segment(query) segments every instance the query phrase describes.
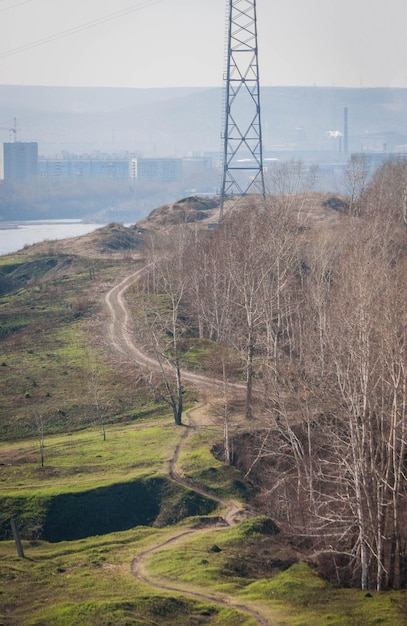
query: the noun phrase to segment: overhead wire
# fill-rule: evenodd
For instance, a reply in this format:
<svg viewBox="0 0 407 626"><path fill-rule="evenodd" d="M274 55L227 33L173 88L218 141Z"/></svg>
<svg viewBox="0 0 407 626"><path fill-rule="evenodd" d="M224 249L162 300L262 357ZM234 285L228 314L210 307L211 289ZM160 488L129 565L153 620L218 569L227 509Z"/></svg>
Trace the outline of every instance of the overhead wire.
<svg viewBox="0 0 407 626"><path fill-rule="evenodd" d="M0 54L0 59L32 49L72 35L98 26L108 22L125 16L131 13L139 11L164 1L165 0L142 0L134 5L107 15L84 23L80 25L43 38L5 51Z"/></svg>
<svg viewBox="0 0 407 626"><path fill-rule="evenodd" d="M0 13L8 11L30 2L32 2L32 0L24 0L21 2L19 2L10 6L2 8L0 8ZM0 0L1 3L2 0Z"/></svg>

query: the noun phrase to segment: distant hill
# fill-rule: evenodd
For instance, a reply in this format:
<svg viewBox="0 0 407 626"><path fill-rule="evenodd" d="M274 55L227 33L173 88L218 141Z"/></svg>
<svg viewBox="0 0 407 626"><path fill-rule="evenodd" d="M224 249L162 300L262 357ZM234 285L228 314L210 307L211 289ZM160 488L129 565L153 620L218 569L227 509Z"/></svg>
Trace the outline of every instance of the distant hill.
<svg viewBox="0 0 407 626"><path fill-rule="evenodd" d="M147 156L183 156L192 152L209 152L217 154L221 146L222 88L179 88L145 89L0 86L0 129L0 141L10 141L10 135L7 130L17 117L21 141L38 141L40 153L47 155L68 151L73 153L131 151ZM345 106L349 115L349 147L350 151L369 150L401 150L407 143L407 89L371 88L282 87L264 87L261 94L264 147L266 152L337 150L337 140L329 136L329 131L343 131Z"/></svg>

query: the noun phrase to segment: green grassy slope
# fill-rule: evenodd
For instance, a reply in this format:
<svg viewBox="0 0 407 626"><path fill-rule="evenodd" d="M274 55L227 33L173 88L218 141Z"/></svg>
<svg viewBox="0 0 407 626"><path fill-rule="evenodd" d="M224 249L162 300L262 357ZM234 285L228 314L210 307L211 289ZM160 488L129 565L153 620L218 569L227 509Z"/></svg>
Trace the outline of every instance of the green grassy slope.
<svg viewBox="0 0 407 626"><path fill-rule="evenodd" d="M407 607L403 591L377 594L331 587L317 575L266 517L246 520L229 529L220 521L225 508L169 479L168 467L185 429L175 428L172 419L127 369L117 364L102 342L101 295L125 271L134 271L135 263L128 257L89 258L85 255L26 254L0 258L0 438L0 623L6 626L108 626L170 625L253 626L256 619L232 606L249 605L269 616L270 624L363 626L371 624L407 625ZM211 427L192 430L182 444L178 470L189 480L218 497L246 502L252 489L235 468L226 467L209 452L223 438L222 425L213 420ZM191 534L146 557L146 569L158 586L143 582L132 575L131 566L135 556L187 531ZM107 439L103 440L95 410L89 374L96 369L106 409ZM18 559L10 530L10 516L16 518L22 537L26 559ZM44 464L42 468L35 413L44 414ZM215 595L232 603L228 607L203 599ZM178 592L158 588L161 583L180 587Z"/></svg>

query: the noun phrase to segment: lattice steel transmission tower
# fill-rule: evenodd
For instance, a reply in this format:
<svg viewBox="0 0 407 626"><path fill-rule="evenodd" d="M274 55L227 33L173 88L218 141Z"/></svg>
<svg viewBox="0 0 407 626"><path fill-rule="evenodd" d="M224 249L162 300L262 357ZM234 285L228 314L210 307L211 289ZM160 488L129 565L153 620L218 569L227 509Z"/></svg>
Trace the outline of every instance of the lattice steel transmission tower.
<svg viewBox="0 0 407 626"><path fill-rule="evenodd" d="M223 116L223 165L221 189L221 202L220 221L223 216L223 206L227 196L245 196L251 193L265 195L262 143L259 72L258 57L256 0L228 0L228 10L227 48Z"/></svg>

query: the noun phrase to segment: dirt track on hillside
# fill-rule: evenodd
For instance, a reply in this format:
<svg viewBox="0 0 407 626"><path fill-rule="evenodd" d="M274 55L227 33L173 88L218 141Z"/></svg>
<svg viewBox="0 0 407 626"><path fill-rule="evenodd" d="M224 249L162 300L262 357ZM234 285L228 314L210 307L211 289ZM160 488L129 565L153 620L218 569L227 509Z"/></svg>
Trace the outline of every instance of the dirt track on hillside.
<svg viewBox="0 0 407 626"><path fill-rule="evenodd" d="M139 580L148 585L162 590L175 592L224 607L234 608L253 617L260 626L268 626L279 623L266 618L261 607L251 602L241 602L237 598L224 594L190 587L186 589L184 585L166 581L152 579L148 573L147 562L150 556L156 552L178 544L203 532L208 532L208 528L197 528L177 533L166 541L152 546L133 559L131 566L131 571ZM156 362L136 346L136 338L131 329L131 317L123 294L143 275L144 267L124 278L106 293L104 300L109 316L107 328L107 339L110 347L123 358L130 361L137 367L157 368ZM168 467L169 474L173 480L217 502L225 508L224 521L224 526L234 524L239 517L246 516L238 504L218 497L196 485L184 477L177 467L178 458L182 446L186 439L195 427L193 412L203 405L186 413L189 425L182 430L181 436ZM204 390L213 389L218 394L223 382L189 372L183 371L183 379Z"/></svg>
<svg viewBox="0 0 407 626"><path fill-rule="evenodd" d="M124 358L130 361L135 366L157 369L157 362L137 347L136 343L136 339L132 330L131 317L124 296L125 292L140 278L146 268L142 268L137 271L125 277L116 285L107 292L104 299L106 307L109 313L109 320L107 330L107 337L109 345ZM195 385L199 388L210 389L214 392L223 388L223 381L183 370L182 375L182 379ZM237 389L242 390L246 387L243 385L235 383L233 386Z"/></svg>

